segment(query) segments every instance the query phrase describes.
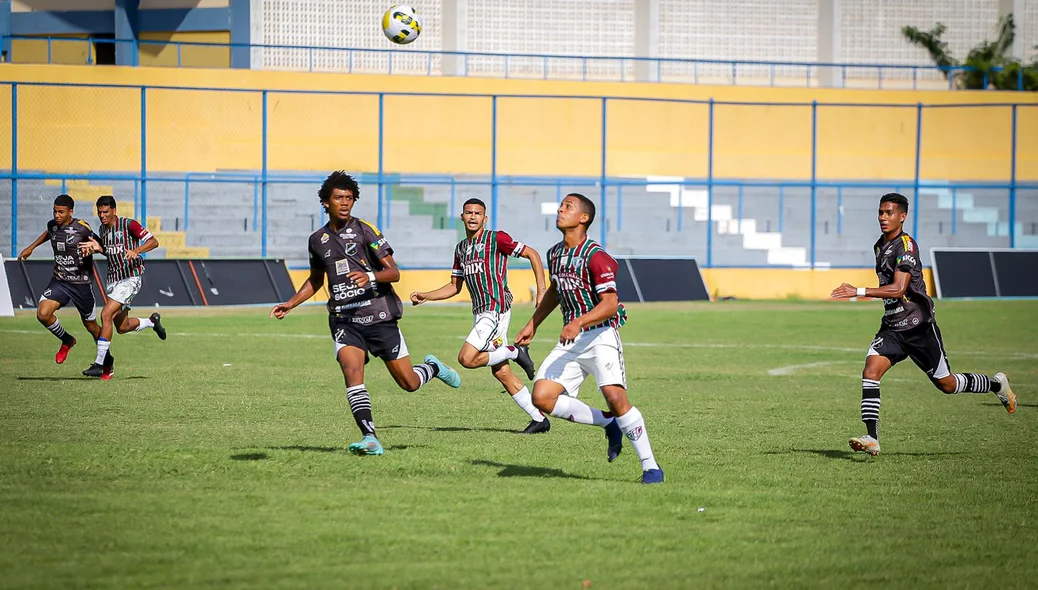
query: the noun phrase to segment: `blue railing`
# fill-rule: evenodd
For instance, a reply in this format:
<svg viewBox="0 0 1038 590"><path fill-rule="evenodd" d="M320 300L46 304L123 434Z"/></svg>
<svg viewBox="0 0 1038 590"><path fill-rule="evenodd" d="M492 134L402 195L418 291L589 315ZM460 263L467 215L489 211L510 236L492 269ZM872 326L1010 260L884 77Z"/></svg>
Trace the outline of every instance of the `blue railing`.
<svg viewBox="0 0 1038 590"><path fill-rule="evenodd" d="M652 71L651 80L659 82L716 83L720 80L733 84L794 86L802 80L805 87L818 86L824 71L839 73L835 87L847 87L848 78L863 80L854 87L905 88L903 84L891 86L890 80L911 81L911 89L918 89L920 80L939 81L946 77L948 89L953 89L956 73L975 71L971 66L900 65L894 64L664 58L646 58L623 56L581 56L550 54L512 54L384 48L342 48L334 47L122 39L21 36L0 36L3 47L10 47L7 61L11 63L35 63L32 57L22 58L9 41L33 41L46 43L46 63L54 63L54 45L84 44L83 64L93 64L93 44L132 45L133 66L139 65L139 47L175 47L177 67L185 67L184 49L232 49L291 52L305 57L305 63L294 64L291 69L309 71L332 71L394 74L484 76L510 78L570 79L605 81L650 81L636 76L629 70L641 65ZM457 71L445 72L444 59L455 59ZM1024 90L1024 67L1017 72L1017 90ZM574 66L562 72L553 69L552 65ZM384 58L363 63L362 57ZM401 71L401 59L409 64ZM713 73L704 74L703 69L710 69ZM863 71L866 75L849 76Z"/></svg>
<svg viewBox="0 0 1038 590"><path fill-rule="evenodd" d="M440 93L322 92L299 90L258 90L119 85L0 83L0 96L10 96L11 164L9 170L0 170L0 180L10 180L10 253L18 254L19 181L58 181L65 192L72 180L127 182L118 196L125 199L131 182L138 218L149 216L149 185L156 183L184 183L183 225L186 230L196 222L190 207L192 188L200 183L234 183L247 185L247 194L233 196L234 204L251 199L252 231L261 233L258 255L267 256L269 243L270 187L285 184L318 185L325 174L314 172L290 172L269 159L270 130L267 116L278 98L288 94L339 94L377 97L377 169L360 174L360 181L377 188L374 211L370 213L381 227L391 227L392 185L449 186L451 222L456 215L454 193L460 187L486 187L493 225L497 222L502 189L512 186L553 187L558 197L564 189L587 187L600 205L595 237L606 244L611 231L624 231L624 189L677 185L700 188L705 192L705 219L688 220L683 195L665 211L668 231L687 232L690 221L707 222L705 264L713 267L714 206L722 196L734 202L724 191L733 188L736 210L742 212L745 190L767 188L777 196L777 230L782 233L790 192L798 189L805 200L797 212L810 217L807 264L818 262L818 229L831 217L838 234L842 232L844 189L904 190L918 204L920 192L935 189L950 191L952 203L951 231L955 233L956 193L967 189L1004 191L1008 220L1007 245L1014 248L1023 232L1021 222L1038 223L1033 196L1025 220L1017 219L1018 190L1038 191L1038 182L1017 180L1019 145L1035 145L1034 137L1020 137L1019 109L1038 110L1038 104L934 104L780 103L589 96L515 95ZM138 170L78 172L77 154L70 151L63 169L26 169L19 141L31 138L39 145L39 125L20 125L21 89L33 88L32 112L39 116L41 100L47 100L38 90L68 88L127 89L139 94L140 120L131 123L140 129ZM261 134L253 169L234 172L170 172L148 168L149 118L155 111L149 100L154 91L181 90L248 95L260 98L261 112L247 113ZM386 140L387 96L481 98L490 103L490 144L486 153L488 176L475 177L452 174L402 174L386 167ZM592 101L600 105L602 115L599 133L597 174L574 176L503 175L497 166L500 156L499 111L495 107L501 99L551 100L556 99ZM619 177L608 172L613 156L609 146L609 108L616 102L680 103L702 106L706 167L705 174L669 179ZM835 180L819 177L819 111L846 107L910 110L916 118L913 157L914 177L895 180ZM810 163L809 178L752 180L719 176L715 171L718 127L716 107L763 107L809 107ZM1007 178L989 182L946 182L922 177L924 113L952 109L1001 109L1012 128L1006 127ZM922 215L917 207L910 218L910 232L918 237ZM167 129L160 137L163 142L176 142L178 136ZM100 142L97 149L126 149ZM175 116L167 104L165 117ZM1027 178L1034 178L1034 170L1028 170Z"/></svg>

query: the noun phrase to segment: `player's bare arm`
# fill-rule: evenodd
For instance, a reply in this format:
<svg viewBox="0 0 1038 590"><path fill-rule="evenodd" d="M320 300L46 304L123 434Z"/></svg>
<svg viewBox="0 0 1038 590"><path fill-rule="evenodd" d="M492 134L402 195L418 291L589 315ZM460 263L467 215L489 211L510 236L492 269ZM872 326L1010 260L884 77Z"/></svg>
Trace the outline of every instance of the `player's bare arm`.
<svg viewBox="0 0 1038 590"><path fill-rule="evenodd" d="M416 306L428 301L436 301L449 299L461 293L463 287L464 281L463 277L452 277L450 282L432 291L418 292L411 292L410 297L412 305Z"/></svg>
<svg viewBox="0 0 1038 590"><path fill-rule="evenodd" d="M851 298L861 296L889 299L894 299L902 297L907 290L911 277L910 273L906 273L901 271L895 271L893 283L880 287L856 287L845 282L831 292L831 298ZM864 291L859 293L859 289Z"/></svg>
<svg viewBox="0 0 1038 590"><path fill-rule="evenodd" d="M126 258L131 260L137 258L142 254L159 247L159 241L152 235L148 240L141 244L137 248L126 250Z"/></svg>
<svg viewBox="0 0 1038 590"><path fill-rule="evenodd" d="M310 299L324 284L324 268L311 268L310 274L306 281L302 284L293 297L286 302L277 304L272 309L269 316L271 318L282 319L293 309L302 303Z"/></svg>
<svg viewBox="0 0 1038 590"><path fill-rule="evenodd" d="M380 271L353 271L346 275L359 287L364 287L371 283L391 283L400 281L400 271L391 255L388 255L379 260L383 267Z"/></svg>
<svg viewBox="0 0 1038 590"><path fill-rule="evenodd" d="M520 332L516 336L514 340L514 344L522 346L527 345L531 342L539 326L554 310L559 304L557 293L554 282L546 290L541 301L537 306L532 317Z"/></svg>
<svg viewBox="0 0 1038 590"><path fill-rule="evenodd" d="M544 271L542 259L538 251L528 245L524 249L520 256L529 260L534 274L536 285L535 305L539 305L545 294L545 290Z"/></svg>
<svg viewBox="0 0 1038 590"><path fill-rule="evenodd" d="M37 239L28 246L18 255L17 260L21 261L29 258L34 250L49 239L49 235L47 231L44 231Z"/></svg>
<svg viewBox="0 0 1038 590"><path fill-rule="evenodd" d="M81 255L86 256L97 253L104 254L104 249L95 237L91 236L89 239L80 243Z"/></svg>
<svg viewBox="0 0 1038 590"><path fill-rule="evenodd" d="M575 318L563 327L560 337L560 343L568 344L574 341L579 335L581 330L584 326L602 323L617 314L619 303L617 292L605 292L599 294L600 301L588 312Z"/></svg>

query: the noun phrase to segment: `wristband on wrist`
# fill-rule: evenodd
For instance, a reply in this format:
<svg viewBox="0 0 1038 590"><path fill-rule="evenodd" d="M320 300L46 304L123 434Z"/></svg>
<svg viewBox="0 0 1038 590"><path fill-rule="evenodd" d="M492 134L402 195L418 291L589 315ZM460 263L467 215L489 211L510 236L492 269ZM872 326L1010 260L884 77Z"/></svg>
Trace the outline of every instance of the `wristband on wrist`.
<svg viewBox="0 0 1038 590"><path fill-rule="evenodd" d="M866 288L864 287L859 287L856 289L856 293L858 297L865 297L866 295Z"/></svg>
<svg viewBox="0 0 1038 590"><path fill-rule="evenodd" d="M371 284L375 284L376 280L374 272L366 272L367 276Z"/></svg>

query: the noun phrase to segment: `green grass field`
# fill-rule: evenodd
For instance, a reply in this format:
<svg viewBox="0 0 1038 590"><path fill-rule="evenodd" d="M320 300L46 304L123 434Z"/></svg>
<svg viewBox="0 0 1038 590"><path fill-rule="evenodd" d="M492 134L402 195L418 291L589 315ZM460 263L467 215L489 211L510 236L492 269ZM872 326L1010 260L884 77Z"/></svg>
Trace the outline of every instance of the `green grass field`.
<svg viewBox="0 0 1038 590"><path fill-rule="evenodd" d="M592 588L782 587L1033 588L1038 576L1038 397L1038 302L940 302L938 314L954 371L1008 372L1021 404L1010 417L992 394L943 396L909 362L894 368L883 382L882 455L875 458L850 453L845 439L864 432L859 419L860 367L883 310L878 303L749 303L633 305L624 334L631 400L642 410L667 483L642 487L638 461L628 444L618 462L607 464L602 430L555 420L549 435L515 435L528 421L486 370L463 371L464 386L455 391L436 381L414 394L397 389L378 360L370 364L366 380L386 455L356 458L343 451L357 437L321 307L300 309L281 322L266 319L267 308L164 311L170 338L162 343L150 332L115 337L116 374L110 383L80 377L93 356L91 343L74 348L65 366L52 362L58 342L26 312L0 321L0 588L278 587L283 588ZM452 363L472 320L465 306L429 306L408 310L402 324L413 359L431 352ZM556 314L543 327L533 348L535 360L544 358L561 328ZM73 312L59 315L82 344L89 339ZM581 398L605 406L593 383L585 383ZM532 310L521 306L514 313L514 333Z"/></svg>

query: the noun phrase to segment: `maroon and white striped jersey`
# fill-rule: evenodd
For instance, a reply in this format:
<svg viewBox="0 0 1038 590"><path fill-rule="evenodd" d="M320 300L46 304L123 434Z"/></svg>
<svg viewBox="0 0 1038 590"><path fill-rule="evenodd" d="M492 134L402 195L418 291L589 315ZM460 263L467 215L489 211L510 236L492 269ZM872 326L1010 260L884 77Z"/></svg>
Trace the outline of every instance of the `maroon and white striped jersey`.
<svg viewBox="0 0 1038 590"><path fill-rule="evenodd" d="M154 236L137 221L131 218L117 217L114 225L110 227L102 224L98 231L108 264L107 282L111 284L128 278L142 275L145 269L143 258L139 256L133 259L126 259L126 252L137 247Z"/></svg>
<svg viewBox="0 0 1038 590"><path fill-rule="evenodd" d="M460 241L456 247L451 277L463 277L469 293L474 314L490 311L501 313L508 312L514 297L507 286L507 256L521 257L526 247L522 242L515 241L507 232L484 229L472 238Z"/></svg>
<svg viewBox="0 0 1038 590"><path fill-rule="evenodd" d="M576 318L588 312L600 302L600 293L617 292L616 282L617 263L600 245L586 237L583 242L574 248L567 248L563 242L559 242L550 248L547 253L549 274L555 287L563 314L563 323L567 324ZM626 321L627 314L624 306L620 303L617 313L603 322L595 325L583 326L582 332L602 327L621 327Z"/></svg>

